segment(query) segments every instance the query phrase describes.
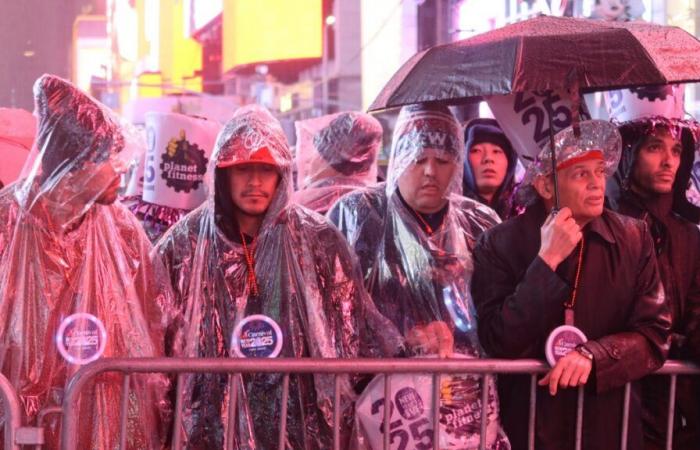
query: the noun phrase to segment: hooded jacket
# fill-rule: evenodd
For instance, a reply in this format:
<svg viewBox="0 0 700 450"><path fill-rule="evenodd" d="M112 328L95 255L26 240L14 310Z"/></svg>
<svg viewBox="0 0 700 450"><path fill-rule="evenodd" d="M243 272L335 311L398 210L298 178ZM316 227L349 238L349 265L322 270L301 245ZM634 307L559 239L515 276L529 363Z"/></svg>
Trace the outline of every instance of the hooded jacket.
<svg viewBox="0 0 700 450"><path fill-rule="evenodd" d="M354 258L343 238L323 217L300 206L289 203L292 187L292 158L280 125L265 109L252 106L239 109L219 134L210 165L228 165L250 160L258 149L266 148L265 156L274 160L281 179L260 228L254 249L254 265L259 291L257 298L251 295L244 249L230 211L233 207L221 188L228 184L208 177L209 199L166 233L157 245L154 257L162 258L174 289L174 296L164 312L169 324L168 354L192 357L230 357L232 331L241 320L253 314L263 314L274 320L282 329L283 343L280 357L346 358L382 354L382 350L361 344L366 329L382 330L390 337L391 326L376 313L365 290ZM199 375L188 377L185 386L183 423L174 425L184 430L187 449L224 449L227 434L234 438L233 449L264 449L276 447L281 408L282 374L240 376L234 409L236 413L235 430L228 430L227 419L231 395L226 375ZM293 449L324 449L330 447L333 434L332 423L333 375L292 375L290 379L286 444ZM341 410L344 415L342 436L352 418L353 391L350 378L340 376ZM222 178L226 171L212 167L207 173ZM390 354L400 346L400 336L394 333L396 347L386 351Z"/></svg>
<svg viewBox="0 0 700 450"><path fill-rule="evenodd" d="M514 191L517 185L515 178L518 157L510 142L495 119L474 119L468 123L464 131L465 139L465 150L463 184L463 195L467 197L478 201L494 209L503 221L516 214L514 202ZM508 166L503 182L496 192L490 203L479 194L474 175L469 159L469 153L472 146L484 142L489 142L500 146L506 154Z"/></svg>
<svg viewBox="0 0 700 450"><path fill-rule="evenodd" d="M614 179L612 193L608 200L616 205L618 212L645 221L650 229L667 302L671 310L673 338L670 357L676 359L690 359L696 362L700 361L700 262L697 257L700 252L700 232L695 223L691 222L697 209L686 200L685 194L695 151L694 124L660 118L630 122L622 125L620 129L624 140L622 160ZM633 171L639 150L647 136L657 128L666 129L680 138L683 147L681 161L671 193L641 196L631 189ZM678 380L674 432L674 448L683 449L694 448L700 438L697 431L700 426L700 404L697 400L700 393L700 385L695 378L680 376ZM665 445L666 419L668 408L669 380L664 377L647 377L642 385L646 445L661 448Z"/></svg>
<svg viewBox="0 0 700 450"><path fill-rule="evenodd" d="M162 336L158 303L165 298L167 279L149 263L150 243L133 215L119 203L100 204L96 201L114 179L114 170L109 168L126 152L130 137L109 110L62 79L45 74L33 85L38 119L37 149L24 171L28 175L0 192L0 333L2 340L0 363L4 372L19 394L29 424L44 407L60 406L66 381L79 367L65 362L56 349L55 337L62 320L73 313L89 313L101 320L108 331L104 357L151 357L160 355ZM118 429L122 380L101 376L83 396L80 405L81 428L78 440L80 448L115 448L120 444ZM159 406L164 406L165 378L154 375L133 375L128 420L130 449L159 448ZM45 434L47 448L58 448L58 423L49 421Z"/></svg>

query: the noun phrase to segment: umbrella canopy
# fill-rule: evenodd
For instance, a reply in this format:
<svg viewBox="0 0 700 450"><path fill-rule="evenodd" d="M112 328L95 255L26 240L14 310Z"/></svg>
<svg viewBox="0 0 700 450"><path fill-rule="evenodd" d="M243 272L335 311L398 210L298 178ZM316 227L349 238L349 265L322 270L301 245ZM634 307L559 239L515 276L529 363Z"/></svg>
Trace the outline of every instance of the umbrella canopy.
<svg viewBox="0 0 700 450"><path fill-rule="evenodd" d="M436 102L454 104L486 96L550 90L563 92L572 89L587 92L635 86L700 81L700 41L680 28L656 25L642 22L627 22L621 23L559 17L542 16L517 23L464 40L431 48L415 55L402 66L383 89L368 110L373 111L422 102Z"/></svg>

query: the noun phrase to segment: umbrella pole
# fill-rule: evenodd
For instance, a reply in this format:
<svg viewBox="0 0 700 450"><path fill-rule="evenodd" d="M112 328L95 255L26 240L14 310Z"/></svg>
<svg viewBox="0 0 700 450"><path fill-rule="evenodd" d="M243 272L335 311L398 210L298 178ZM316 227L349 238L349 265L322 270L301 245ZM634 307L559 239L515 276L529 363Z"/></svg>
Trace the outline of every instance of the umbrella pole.
<svg viewBox="0 0 700 450"><path fill-rule="evenodd" d="M556 214L560 208L559 199L558 179L556 167L556 156L554 136L554 129L551 110L548 115L549 127L549 136L551 156L552 174L554 193L554 204L553 208L552 213Z"/></svg>

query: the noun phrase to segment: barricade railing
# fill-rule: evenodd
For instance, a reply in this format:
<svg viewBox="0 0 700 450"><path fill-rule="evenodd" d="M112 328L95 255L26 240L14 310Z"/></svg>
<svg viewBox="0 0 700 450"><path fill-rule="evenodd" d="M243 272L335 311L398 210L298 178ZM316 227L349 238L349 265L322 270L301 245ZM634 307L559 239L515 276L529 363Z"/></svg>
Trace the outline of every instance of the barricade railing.
<svg viewBox="0 0 700 450"><path fill-rule="evenodd" d="M546 363L536 360L456 359L290 359L282 358L265 360L264 365L257 359L183 358L148 358L114 359L105 358L82 367L69 381L62 405L63 412L61 437L62 449L71 450L77 448L79 400L83 388L98 375L107 372L124 373L121 405L120 448L126 449L128 401L131 375L139 373L158 373L177 374L172 449L182 449L182 436L178 425L182 419L183 383L185 374L216 373L229 374L229 386L234 386L235 374L266 373L283 374L281 406L281 421L278 438L279 450L285 449L286 423L290 374L335 374L335 382L333 409L333 449L340 449L340 384L338 375L349 374L384 374L384 424L390 424L390 391L392 374L427 373L432 375L433 385L433 432L432 443L433 449L438 449L440 376L444 374L473 374L483 376L483 386L489 386L491 377L501 374L530 374L530 397L528 427L528 449L535 449L535 424L537 377L551 369ZM655 375L670 375L669 405L666 449L672 448L676 384L678 375L700 375L700 369L697 365L676 361L668 361ZM623 420L619 449L626 450L631 390L631 384L627 383L624 390ZM578 396L575 435L575 449L580 450L582 441L584 387L578 387ZM485 448L487 416L486 412L488 388L483 388L481 402L481 449ZM385 428L384 437L384 449L390 449L389 434ZM234 416L229 412L229 421Z"/></svg>
<svg viewBox="0 0 700 450"><path fill-rule="evenodd" d="M19 446L16 442L16 433L20 430L22 422L22 415L20 402L14 389L8 379L0 373L0 395L3 407L3 416L4 420L3 425L4 438L3 443L4 449L18 450Z"/></svg>
<svg viewBox="0 0 700 450"><path fill-rule="evenodd" d="M23 426L23 412L20 400L14 388L8 379L0 373L0 399L2 407L2 412L3 448L7 450L19 450L22 445L39 445L43 444L43 429L39 426Z"/></svg>

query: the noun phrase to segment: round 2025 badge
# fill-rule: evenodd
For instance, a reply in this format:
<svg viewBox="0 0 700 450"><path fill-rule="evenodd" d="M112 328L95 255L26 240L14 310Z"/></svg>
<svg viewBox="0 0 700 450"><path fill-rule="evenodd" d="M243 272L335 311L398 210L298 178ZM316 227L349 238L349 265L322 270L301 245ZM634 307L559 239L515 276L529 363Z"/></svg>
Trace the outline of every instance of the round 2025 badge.
<svg viewBox="0 0 700 450"><path fill-rule="evenodd" d="M242 358L275 358L280 354L283 343L283 335L280 326L270 317L260 314L256 314L247 317L241 320L235 328L232 334L231 345L233 354Z"/></svg>
<svg viewBox="0 0 700 450"><path fill-rule="evenodd" d="M105 350L107 341L107 333L102 321L93 315L86 313L76 313L65 318L60 325L56 337L56 344L59 352L70 364L84 365L96 360L102 356Z"/></svg>
<svg viewBox="0 0 700 450"><path fill-rule="evenodd" d="M563 325L554 329L549 335L545 345L545 353L547 361L551 366L555 365L557 361L565 356L570 352L574 350L577 346L587 342L587 338L581 330L571 325Z"/></svg>

